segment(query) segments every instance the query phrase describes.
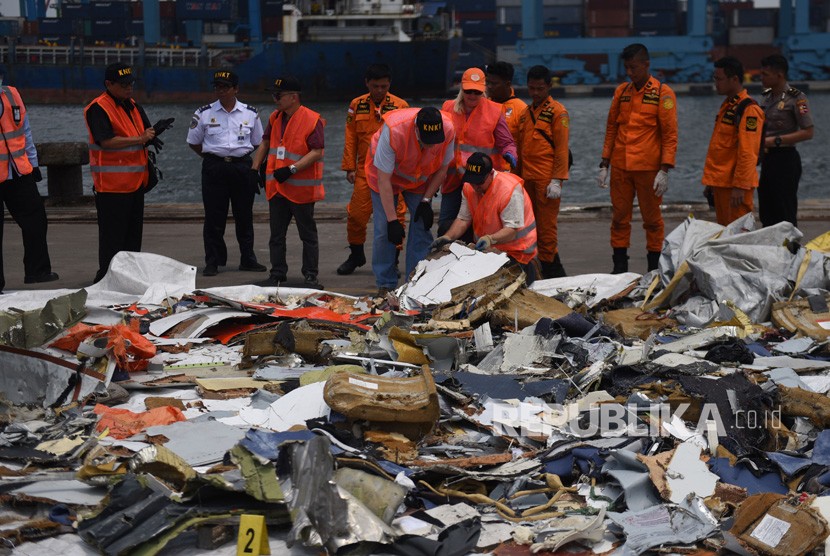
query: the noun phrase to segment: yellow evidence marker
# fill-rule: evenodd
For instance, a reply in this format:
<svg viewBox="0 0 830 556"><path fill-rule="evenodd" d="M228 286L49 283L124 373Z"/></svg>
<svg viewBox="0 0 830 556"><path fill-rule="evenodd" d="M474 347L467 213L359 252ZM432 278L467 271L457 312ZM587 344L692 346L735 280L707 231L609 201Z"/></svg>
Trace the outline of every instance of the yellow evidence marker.
<svg viewBox="0 0 830 556"><path fill-rule="evenodd" d="M264 516L258 515L243 514L240 519L240 523L237 546L237 556L247 556L270 555L270 550L268 534Z"/></svg>

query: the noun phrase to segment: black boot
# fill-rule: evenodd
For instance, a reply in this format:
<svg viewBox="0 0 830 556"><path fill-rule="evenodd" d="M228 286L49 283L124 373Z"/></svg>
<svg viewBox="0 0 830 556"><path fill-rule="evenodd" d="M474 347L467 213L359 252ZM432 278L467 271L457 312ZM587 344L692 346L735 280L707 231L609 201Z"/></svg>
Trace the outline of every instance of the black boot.
<svg viewBox="0 0 830 556"><path fill-rule="evenodd" d="M657 269L659 265L659 260L661 253L659 252L647 252L647 271L651 271Z"/></svg>
<svg viewBox="0 0 830 556"><path fill-rule="evenodd" d="M336 271L338 275L348 275L353 273L355 269L366 264L366 259L363 244L354 245L350 244L349 246L351 253L345 262L338 267Z"/></svg>
<svg viewBox="0 0 830 556"><path fill-rule="evenodd" d="M628 272L628 257L626 248L614 248L612 257L613 263L613 267L612 274L619 274L623 273Z"/></svg>
<svg viewBox="0 0 830 556"><path fill-rule="evenodd" d="M552 262L540 261L542 276L544 279L565 277L566 273L561 262L558 252Z"/></svg>

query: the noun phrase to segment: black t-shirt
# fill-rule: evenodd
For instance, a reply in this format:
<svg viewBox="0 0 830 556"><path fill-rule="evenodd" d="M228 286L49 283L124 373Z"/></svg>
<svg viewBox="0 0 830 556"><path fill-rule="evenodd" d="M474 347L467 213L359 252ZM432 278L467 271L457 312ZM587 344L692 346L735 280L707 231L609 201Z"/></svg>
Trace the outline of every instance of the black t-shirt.
<svg viewBox="0 0 830 556"><path fill-rule="evenodd" d="M98 103L91 105L86 114L86 121L94 140L96 144L100 145L102 141L110 139L116 136L113 130L112 124L106 112ZM116 104L130 114L134 105L138 110L145 127L146 128L151 126L148 118L143 108L131 99L120 101L112 97Z"/></svg>

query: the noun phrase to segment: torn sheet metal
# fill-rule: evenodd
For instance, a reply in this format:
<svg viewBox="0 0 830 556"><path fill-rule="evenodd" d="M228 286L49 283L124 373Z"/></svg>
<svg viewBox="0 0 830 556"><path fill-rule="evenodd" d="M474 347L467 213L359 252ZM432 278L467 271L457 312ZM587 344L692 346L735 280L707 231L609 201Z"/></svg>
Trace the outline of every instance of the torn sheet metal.
<svg viewBox="0 0 830 556"><path fill-rule="evenodd" d="M173 314L173 315L155 320L150 325L150 332L157 336L162 336L175 327L176 331L176 337L181 338L198 337L202 332L226 319L251 317L251 313L220 307L204 307Z"/></svg>
<svg viewBox="0 0 830 556"><path fill-rule="evenodd" d="M406 495L407 489L396 483L379 476L355 469L342 467L334 473L334 480L339 487L346 490L359 500L375 515L387 524L391 523Z"/></svg>
<svg viewBox="0 0 830 556"><path fill-rule="evenodd" d="M424 260L419 262L410 281L398 290L398 297L403 309L416 309L448 302L452 300L451 289L476 281L493 274L508 262L509 258L504 253L483 253L454 242L449 247L450 252L437 258Z"/></svg>
<svg viewBox="0 0 830 556"><path fill-rule="evenodd" d="M532 552L549 551L555 552L566 544L577 541L586 541L590 543L602 541L605 530L604 524L605 514L605 509L600 509L596 515L578 515L566 516L556 519L547 527L541 530L536 534L535 541L530 547Z"/></svg>
<svg viewBox="0 0 830 556"><path fill-rule="evenodd" d="M167 298L178 298L195 290L196 267L154 253L121 251L114 256L104 277L97 283L86 288L88 295L87 304L98 306L105 306L135 303L150 305L161 305Z"/></svg>
<svg viewBox="0 0 830 556"><path fill-rule="evenodd" d="M609 454L605 464L602 468L603 473L607 474L615 479L621 486L625 493L626 506L632 511L638 511L660 504L660 499L649 477L648 467L637 459L636 454L623 450L618 450Z"/></svg>
<svg viewBox="0 0 830 556"><path fill-rule="evenodd" d="M23 310L13 307L6 311L0 312L0 343L9 346L28 349L41 346L68 327L76 323L85 313L85 303L88 295L84 289L73 293L52 298L43 305L30 310Z"/></svg>
<svg viewBox="0 0 830 556"><path fill-rule="evenodd" d="M632 288L639 280L642 275L632 272L613 275L609 274L588 274L535 281L529 288L534 291L550 297L556 296L562 293L578 290L586 293L585 305L591 309L604 301L623 294Z"/></svg>
<svg viewBox="0 0 830 556"><path fill-rule="evenodd" d="M677 505L655 505L642 510L620 513L608 512L608 517L623 529L627 540L619 553L626 556L642 554L651 548L663 545L673 545L695 543L711 535L717 530L718 522L706 508L701 499L690 498Z"/></svg>
<svg viewBox="0 0 830 556"><path fill-rule="evenodd" d="M240 410L237 416L217 419L223 423L234 426L255 426L280 432L285 431L296 425L305 426L307 420L329 416L330 410L323 397L325 383L319 382L294 389L274 402L267 409L260 409L249 406Z"/></svg>
<svg viewBox="0 0 830 556"><path fill-rule="evenodd" d="M58 503L86 506L97 506L107 494L106 488L92 486L77 480L57 480L51 481L47 480L36 482L11 490L10 495L24 495L30 497Z"/></svg>
<svg viewBox="0 0 830 556"><path fill-rule="evenodd" d="M39 352L25 350L0 345L0 392L13 405L38 405L45 407L65 405L85 398L97 390L102 390L110 383L106 371L106 359L103 366L69 361Z"/></svg>
<svg viewBox="0 0 830 556"><path fill-rule="evenodd" d="M206 421L196 422L190 420L166 425L149 427L144 431L147 436L162 436L168 439L164 444L166 448L177 454L192 466L200 466L222 461L224 454L245 436L244 430L215 421ZM210 438L210 443L204 440Z"/></svg>
<svg viewBox="0 0 830 556"><path fill-rule="evenodd" d="M669 491L669 501L680 504L690 493L702 498L708 497L714 492L718 477L709 471L708 466L700 459L701 447L692 443L686 442L679 444L665 473L665 478Z"/></svg>

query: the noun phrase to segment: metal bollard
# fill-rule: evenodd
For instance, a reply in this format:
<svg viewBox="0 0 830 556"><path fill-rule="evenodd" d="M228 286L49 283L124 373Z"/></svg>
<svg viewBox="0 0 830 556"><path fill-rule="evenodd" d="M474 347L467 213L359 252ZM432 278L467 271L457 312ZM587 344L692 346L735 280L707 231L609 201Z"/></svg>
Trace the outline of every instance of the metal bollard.
<svg viewBox="0 0 830 556"><path fill-rule="evenodd" d="M82 165L89 163L88 145L83 142L56 142L54 143L36 143L39 165L47 168L47 184L49 201L51 205L65 205L76 204L83 199Z"/></svg>

